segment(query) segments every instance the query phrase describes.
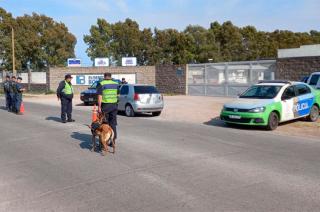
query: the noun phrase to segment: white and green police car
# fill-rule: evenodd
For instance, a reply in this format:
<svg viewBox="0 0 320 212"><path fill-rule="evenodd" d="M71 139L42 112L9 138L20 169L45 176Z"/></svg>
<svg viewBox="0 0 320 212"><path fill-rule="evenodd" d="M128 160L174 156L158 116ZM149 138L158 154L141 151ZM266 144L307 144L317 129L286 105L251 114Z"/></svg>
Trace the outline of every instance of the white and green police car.
<svg viewBox="0 0 320 212"><path fill-rule="evenodd" d="M220 116L225 123L230 124L235 124L259 126L265 126L267 129L272 130L276 129L280 123L304 117L313 122L317 121L319 117L320 97L320 91L316 90L305 83L284 81L262 81L257 84L252 86L239 96L237 100L233 102L225 104Z"/></svg>

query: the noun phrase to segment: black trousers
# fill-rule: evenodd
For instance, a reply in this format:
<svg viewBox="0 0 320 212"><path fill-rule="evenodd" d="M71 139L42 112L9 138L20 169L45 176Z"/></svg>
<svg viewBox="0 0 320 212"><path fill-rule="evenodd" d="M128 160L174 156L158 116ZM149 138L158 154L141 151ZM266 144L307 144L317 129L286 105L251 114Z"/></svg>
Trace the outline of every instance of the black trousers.
<svg viewBox="0 0 320 212"><path fill-rule="evenodd" d="M11 108L12 112L17 112L16 109L16 93L10 93L11 103Z"/></svg>
<svg viewBox="0 0 320 212"><path fill-rule="evenodd" d="M6 108L7 110L11 110L12 108L12 103L11 96L9 92L5 92L6 104Z"/></svg>
<svg viewBox="0 0 320 212"><path fill-rule="evenodd" d="M115 139L117 139L117 121L118 105L116 104L110 104L102 103L101 107L102 111L105 115L105 119L104 123L106 123L110 125L113 130L115 135Z"/></svg>
<svg viewBox="0 0 320 212"><path fill-rule="evenodd" d="M61 120L63 121L67 120L66 119L67 116L68 120L71 120L72 118L72 99L64 98L62 96L61 101Z"/></svg>

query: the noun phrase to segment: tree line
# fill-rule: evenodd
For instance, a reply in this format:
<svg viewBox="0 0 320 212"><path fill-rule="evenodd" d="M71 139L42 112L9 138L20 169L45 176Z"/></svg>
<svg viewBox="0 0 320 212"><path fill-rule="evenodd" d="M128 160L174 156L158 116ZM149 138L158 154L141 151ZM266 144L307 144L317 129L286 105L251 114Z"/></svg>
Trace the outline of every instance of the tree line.
<svg viewBox="0 0 320 212"><path fill-rule="evenodd" d="M222 23L215 22L211 23L209 29L196 25L189 25L182 32L175 29L156 29L147 28L141 29L137 22L128 18L122 22L110 23L103 19L97 19L97 23L91 26L89 34L85 34L83 38L88 47L86 53L93 60L98 57L109 57L114 64L121 64L121 57L137 57L138 65L177 64L234 61L273 59L277 57L277 48L293 48L309 44L320 44L320 32L315 30L308 32L294 32L286 30L276 30L272 32L259 31L253 26L238 27L229 21ZM64 24L44 15L34 13L14 18L10 13L0 7L0 69L12 70L11 30L14 29L15 39L16 70L25 70L28 66L34 70L42 70L52 66L65 66L67 59L75 56L74 51L77 40Z"/></svg>
<svg viewBox="0 0 320 212"><path fill-rule="evenodd" d="M320 32L313 30L309 32L294 32L286 30L276 30L272 32L259 31L253 26L238 27L229 21L223 23L213 22L208 29L197 25L189 25L182 32L175 29L168 29L160 30L156 28L153 30L149 28L141 29L136 21L130 19L112 24L103 19L98 19L97 24L91 26L89 35L84 35L84 41L88 45L87 54L92 60L97 57L108 57L115 61L120 62L122 57L128 57L132 56L137 57L138 65L173 64L200 63L213 62L236 61L267 59L272 59L276 58L278 49L283 48L296 48L303 45L320 43Z"/></svg>
<svg viewBox="0 0 320 212"><path fill-rule="evenodd" d="M25 15L15 18L9 13L7 11L0 7L0 69L7 70L12 70L12 49L11 40L12 27L14 31L14 37L16 70L25 70L28 68L35 70L44 70L51 66L65 66L67 58L73 57L75 56L74 51L76 43L76 37L71 33L69 31L65 24L54 21L52 18L34 13L31 15Z"/></svg>

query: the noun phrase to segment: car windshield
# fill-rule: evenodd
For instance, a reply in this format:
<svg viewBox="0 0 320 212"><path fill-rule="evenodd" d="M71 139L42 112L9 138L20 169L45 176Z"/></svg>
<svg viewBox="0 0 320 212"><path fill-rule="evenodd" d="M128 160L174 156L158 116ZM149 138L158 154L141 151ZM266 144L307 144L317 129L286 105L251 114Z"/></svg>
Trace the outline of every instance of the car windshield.
<svg viewBox="0 0 320 212"><path fill-rule="evenodd" d="M154 94L154 93L158 94L160 92L153 86L134 86L135 93L140 94Z"/></svg>
<svg viewBox="0 0 320 212"><path fill-rule="evenodd" d="M282 87L283 86L269 85L256 85L251 87L241 95L240 94L240 98L244 98L261 99L272 99L277 96L277 95Z"/></svg>
<svg viewBox="0 0 320 212"><path fill-rule="evenodd" d="M320 75L313 75L310 80L310 83L309 84L313 86L317 85L318 81L319 81Z"/></svg>
<svg viewBox="0 0 320 212"><path fill-rule="evenodd" d="M90 87L90 89L96 89L98 82L98 81L94 82Z"/></svg>

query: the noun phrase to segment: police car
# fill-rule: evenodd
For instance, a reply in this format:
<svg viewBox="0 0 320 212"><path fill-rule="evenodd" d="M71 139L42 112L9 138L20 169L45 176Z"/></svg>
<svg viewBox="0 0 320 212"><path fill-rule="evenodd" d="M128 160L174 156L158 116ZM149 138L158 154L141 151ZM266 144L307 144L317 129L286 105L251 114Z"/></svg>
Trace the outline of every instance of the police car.
<svg viewBox="0 0 320 212"><path fill-rule="evenodd" d="M257 84L252 86L248 89L235 101L224 105L220 117L227 124L235 124L259 126L264 126L269 130L274 130L278 127L279 123L305 117L310 121L315 122L319 119L320 95L320 91L316 90L307 84L300 82L278 81L262 81Z"/></svg>

